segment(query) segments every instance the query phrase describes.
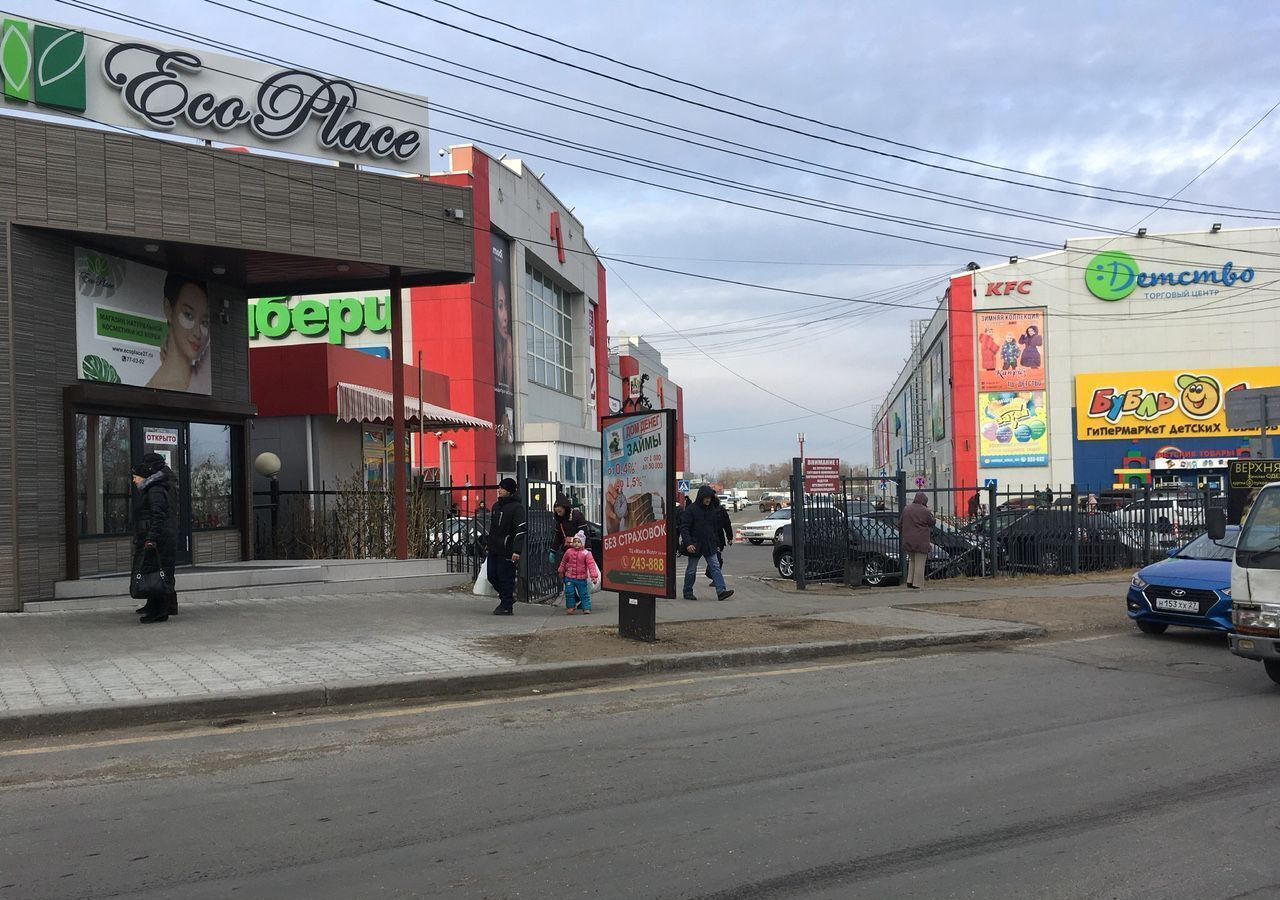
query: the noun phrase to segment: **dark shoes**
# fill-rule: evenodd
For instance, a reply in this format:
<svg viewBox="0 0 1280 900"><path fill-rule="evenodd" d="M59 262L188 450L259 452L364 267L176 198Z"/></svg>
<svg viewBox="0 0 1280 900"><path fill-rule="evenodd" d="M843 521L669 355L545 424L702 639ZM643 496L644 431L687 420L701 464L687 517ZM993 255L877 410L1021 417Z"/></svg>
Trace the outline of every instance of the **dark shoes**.
<svg viewBox="0 0 1280 900"><path fill-rule="evenodd" d="M697 597L692 593L683 593L683 599L688 600L692 600L696 601Z"/></svg>
<svg viewBox="0 0 1280 900"><path fill-rule="evenodd" d="M153 612L142 615L139 621L143 624L148 624L167 621L169 616L167 612Z"/></svg>
<svg viewBox="0 0 1280 900"><path fill-rule="evenodd" d="M725 591L717 593L717 600L723 601L728 599L733 596L734 590L730 589Z"/></svg>
<svg viewBox="0 0 1280 900"><path fill-rule="evenodd" d="M499 616L513 616L513 610L500 605L494 609L493 614Z"/></svg>

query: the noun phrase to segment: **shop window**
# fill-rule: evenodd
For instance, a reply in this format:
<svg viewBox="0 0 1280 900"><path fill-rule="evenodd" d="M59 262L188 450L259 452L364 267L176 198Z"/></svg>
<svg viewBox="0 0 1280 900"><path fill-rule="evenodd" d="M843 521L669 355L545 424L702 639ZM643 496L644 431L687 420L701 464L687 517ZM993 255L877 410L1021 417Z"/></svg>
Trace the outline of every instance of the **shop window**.
<svg viewBox="0 0 1280 900"><path fill-rule="evenodd" d="M192 527L196 529L230 528L234 526L233 484L231 458L231 426L193 422L190 426L190 464Z"/></svg>
<svg viewBox="0 0 1280 900"><path fill-rule="evenodd" d="M76 485L78 531L81 536L117 535L130 533L131 467L130 420L124 417L78 414L75 418Z"/></svg>
<svg viewBox="0 0 1280 900"><path fill-rule="evenodd" d="M552 389L573 394L572 362L572 296L565 293L547 276L530 264L526 264L525 292L528 310L527 347L529 380Z"/></svg>
<svg viewBox="0 0 1280 900"><path fill-rule="evenodd" d="M367 428L362 430L362 443L364 463L365 486L381 488L385 486L389 461L389 453L387 445L387 430L380 428Z"/></svg>

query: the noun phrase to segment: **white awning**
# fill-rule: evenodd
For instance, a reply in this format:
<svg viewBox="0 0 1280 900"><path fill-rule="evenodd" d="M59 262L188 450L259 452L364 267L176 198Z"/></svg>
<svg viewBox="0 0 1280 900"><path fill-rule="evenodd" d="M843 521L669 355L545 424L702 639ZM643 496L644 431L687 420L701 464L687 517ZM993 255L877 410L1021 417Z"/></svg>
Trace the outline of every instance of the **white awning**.
<svg viewBox="0 0 1280 900"><path fill-rule="evenodd" d="M394 408L393 397L390 392L347 383L337 383L337 417L339 421L374 422L392 422ZM420 409L424 422L430 426L448 429L465 429L480 428L492 430L493 424L485 420L450 410L406 395L403 408L403 417L406 422L417 423Z"/></svg>

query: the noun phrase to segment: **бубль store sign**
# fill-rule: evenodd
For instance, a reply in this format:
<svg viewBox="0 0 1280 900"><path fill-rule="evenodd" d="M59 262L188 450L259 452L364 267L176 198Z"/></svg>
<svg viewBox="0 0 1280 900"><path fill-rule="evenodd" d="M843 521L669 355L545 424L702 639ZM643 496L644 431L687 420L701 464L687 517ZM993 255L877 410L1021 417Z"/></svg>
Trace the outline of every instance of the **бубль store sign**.
<svg viewBox="0 0 1280 900"><path fill-rule="evenodd" d="M1094 256L1087 266L1085 274L1086 286L1092 295L1104 301L1117 301L1130 296L1138 289L1145 289L1144 299L1174 299L1184 297L1210 297L1218 295L1221 289L1250 284L1256 275L1252 267L1237 269L1231 260L1216 268L1201 266L1179 270L1154 272L1141 271L1134 257L1122 251L1105 251Z"/></svg>
<svg viewBox="0 0 1280 900"><path fill-rule="evenodd" d="M80 30L15 19L4 19L0 50L5 100L33 104L43 112L111 125L157 131L423 175L429 174L425 99L297 69L284 69L237 57L192 51L91 30Z"/></svg>

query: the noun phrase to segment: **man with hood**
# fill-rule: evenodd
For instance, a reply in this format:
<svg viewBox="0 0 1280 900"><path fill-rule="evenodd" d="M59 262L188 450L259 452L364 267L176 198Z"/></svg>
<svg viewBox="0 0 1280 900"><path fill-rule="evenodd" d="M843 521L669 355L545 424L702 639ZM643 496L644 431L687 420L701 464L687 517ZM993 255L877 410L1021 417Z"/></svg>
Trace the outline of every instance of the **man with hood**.
<svg viewBox="0 0 1280 900"><path fill-rule="evenodd" d="M558 565L565 549L569 542L577 533L585 529L585 518L581 510L573 507L571 501L561 495L554 502L553 511L555 527L552 550L555 564Z"/></svg>
<svg viewBox="0 0 1280 900"><path fill-rule="evenodd" d="M908 555L909 562L907 586L912 589L919 589L926 576L926 567L931 545L931 530L935 522L935 517L928 507L928 497L922 492L918 492L913 501L900 515L899 528L901 534L903 549Z"/></svg>
<svg viewBox="0 0 1280 900"><path fill-rule="evenodd" d="M706 568L716 589L718 600L728 600L734 592L726 587L718 562L719 540L722 534L717 507L715 491L708 485L703 485L698 491L694 503L687 507L682 515L679 541L688 557L683 589L683 598L689 600L696 600L697 596L693 593L698 571L698 559L706 559Z"/></svg>
<svg viewBox="0 0 1280 900"><path fill-rule="evenodd" d="M144 624L163 622L177 612L175 580L178 504L178 479L161 455L153 451L143 454L140 461L132 470L132 480L135 487L134 512L134 571L151 572L159 568L163 573L168 589L158 595L149 596L145 605L137 610Z"/></svg>
<svg viewBox="0 0 1280 900"><path fill-rule="evenodd" d="M500 601L493 615L508 616L513 615L515 589L517 574L517 565L524 548L527 527L525 507L518 495L518 486L516 480L508 477L499 482L498 498L492 508L490 516L490 528L487 540L487 557L486 566L488 579L498 593Z"/></svg>

